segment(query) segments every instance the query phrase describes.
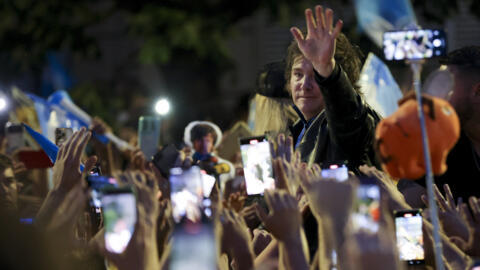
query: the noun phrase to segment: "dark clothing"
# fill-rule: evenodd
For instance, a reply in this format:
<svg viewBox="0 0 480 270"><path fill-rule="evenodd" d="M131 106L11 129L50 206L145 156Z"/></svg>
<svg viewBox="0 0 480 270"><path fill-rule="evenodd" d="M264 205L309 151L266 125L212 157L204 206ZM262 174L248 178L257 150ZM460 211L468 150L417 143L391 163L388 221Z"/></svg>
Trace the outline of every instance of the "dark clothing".
<svg viewBox="0 0 480 270"><path fill-rule="evenodd" d="M462 197L463 201L466 202L470 196L480 197L480 158L474 150L473 146L465 133L461 132L458 142L450 152L447 158L447 170L443 175L435 177L435 182L441 191L443 192L443 184L448 184L456 201L458 197ZM425 180L424 178L418 181L421 185L425 187Z"/></svg>
<svg viewBox="0 0 480 270"><path fill-rule="evenodd" d="M362 98L354 89L347 76L339 65L336 65L331 75L327 78L323 78L315 70L315 79L321 90L325 104L325 110L312 119L306 120L298 109L296 110L300 118L290 129L295 143L302 136L295 149L300 151L302 161L307 162L310 166L314 163L330 163L346 162L348 169L359 175L358 167L363 164L373 165L380 168L380 164L376 159L374 150L375 128L380 119L379 115L364 102ZM311 256L314 256L318 246L318 227L316 219L311 215L305 218L304 226Z"/></svg>
<svg viewBox="0 0 480 270"><path fill-rule="evenodd" d="M348 168L358 174L358 166L363 164L372 165L380 168L379 164L376 159L374 150L375 128L380 119L379 115L364 102L362 98L354 89L347 76L339 65L336 65L333 72L328 78L324 78L315 72L315 78L317 83L320 87L325 103L325 109L318 115L309 121L308 125L296 149L300 151L302 160L310 165L314 163L333 163L346 161ZM290 128L295 143L306 123L304 117L300 115L300 119Z"/></svg>

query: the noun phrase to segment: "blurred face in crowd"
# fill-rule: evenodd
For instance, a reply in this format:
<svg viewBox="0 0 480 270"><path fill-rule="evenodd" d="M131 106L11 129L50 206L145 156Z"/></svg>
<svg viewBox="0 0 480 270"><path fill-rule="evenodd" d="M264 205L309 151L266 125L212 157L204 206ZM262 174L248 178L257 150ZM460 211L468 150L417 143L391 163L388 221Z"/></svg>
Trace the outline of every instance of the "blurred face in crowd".
<svg viewBox="0 0 480 270"><path fill-rule="evenodd" d="M454 80L454 87L452 92L449 98L449 101L456 111L461 121L462 125L466 125L472 120L477 118L480 114L480 83L477 78L474 78L461 71L457 66L453 65L449 65L448 70L453 74Z"/></svg>
<svg viewBox="0 0 480 270"><path fill-rule="evenodd" d="M208 133L208 134L200 139L197 139L193 141L193 147L195 151L201 154L207 154L212 152L213 151L214 143L214 138L212 134L210 133Z"/></svg>
<svg viewBox="0 0 480 270"><path fill-rule="evenodd" d="M318 85L315 80L313 66L310 61L301 56L295 58L292 66L290 80L288 86L291 93L294 104L298 107L306 119L308 120L319 114L324 109L324 101Z"/></svg>
<svg viewBox="0 0 480 270"><path fill-rule="evenodd" d="M10 167L0 172L0 205L7 206L12 206L16 207L17 203L17 183L14 176L13 169Z"/></svg>

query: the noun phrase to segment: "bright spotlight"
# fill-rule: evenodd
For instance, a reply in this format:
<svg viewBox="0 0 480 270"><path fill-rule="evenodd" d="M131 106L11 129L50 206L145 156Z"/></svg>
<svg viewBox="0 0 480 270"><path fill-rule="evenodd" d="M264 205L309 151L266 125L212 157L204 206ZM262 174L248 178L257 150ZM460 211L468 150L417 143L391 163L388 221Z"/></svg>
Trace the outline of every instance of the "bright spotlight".
<svg viewBox="0 0 480 270"><path fill-rule="evenodd" d="M4 111L7 107L7 102L5 98L4 97L0 97L0 111Z"/></svg>
<svg viewBox="0 0 480 270"><path fill-rule="evenodd" d="M168 113L170 109L170 105L168 100L166 99L161 99L157 101L155 105L155 110L158 114L163 115L169 114Z"/></svg>

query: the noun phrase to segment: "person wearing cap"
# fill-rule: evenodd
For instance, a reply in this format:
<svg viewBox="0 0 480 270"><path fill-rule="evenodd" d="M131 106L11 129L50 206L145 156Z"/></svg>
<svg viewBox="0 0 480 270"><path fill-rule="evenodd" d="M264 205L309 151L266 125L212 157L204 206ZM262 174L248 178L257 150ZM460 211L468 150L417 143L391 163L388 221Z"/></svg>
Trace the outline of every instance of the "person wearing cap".
<svg viewBox="0 0 480 270"><path fill-rule="evenodd" d="M235 177L235 170L233 164L226 160L221 158L214 153L215 149L220 145L222 138L222 133L218 126L211 122L205 121L194 121L189 123L185 129L184 136L184 143L193 149L193 153L192 157L194 165L198 165L207 171L207 173L217 175L220 182L220 186L223 190L226 181Z"/></svg>
<svg viewBox="0 0 480 270"><path fill-rule="evenodd" d="M436 184L440 187L448 183L456 200L459 196L465 201L471 196L480 197L480 46L468 46L450 52L446 57L440 60L440 63L446 65L448 70L454 76L453 89L449 97L449 101L456 111L460 119L461 131L460 138L447 157L447 164L448 168L446 173L436 178Z"/></svg>

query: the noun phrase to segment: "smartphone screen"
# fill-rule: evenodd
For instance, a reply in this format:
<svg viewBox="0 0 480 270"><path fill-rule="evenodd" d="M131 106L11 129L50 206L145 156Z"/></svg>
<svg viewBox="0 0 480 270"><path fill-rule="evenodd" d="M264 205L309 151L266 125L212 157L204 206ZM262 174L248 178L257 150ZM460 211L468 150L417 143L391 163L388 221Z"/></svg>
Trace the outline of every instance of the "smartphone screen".
<svg viewBox="0 0 480 270"><path fill-rule="evenodd" d="M395 213L395 220L396 230L397 246L399 253L400 259L409 263L410 264L420 264L424 263L423 233L422 230L422 218L421 214L419 210L410 210L408 211L401 211Z"/></svg>
<svg viewBox="0 0 480 270"><path fill-rule="evenodd" d="M6 142L7 150L6 148L7 153L12 153L16 150L26 146L26 143L24 137L23 131L24 129L22 125L9 122L7 122L5 126Z"/></svg>
<svg viewBox="0 0 480 270"><path fill-rule="evenodd" d="M113 188L118 187L118 184L116 179L112 177L104 176L100 176L92 174L90 174L87 178L87 183L88 185L91 189L90 193L91 199L91 206L98 208L102 206L101 200L102 190L106 188Z"/></svg>
<svg viewBox="0 0 480 270"><path fill-rule="evenodd" d="M202 217L203 188L201 172L199 166L193 166L187 170L183 170L180 168L173 168L170 170L171 198L174 219L177 223L185 219L195 222L199 221Z"/></svg>
<svg viewBox="0 0 480 270"><path fill-rule="evenodd" d="M348 175L348 169L346 165L344 164L339 165L337 164L332 164L327 167L322 169L321 174L323 178L330 178L335 179L342 182L347 180L349 176Z"/></svg>
<svg viewBox="0 0 480 270"><path fill-rule="evenodd" d="M252 195L263 194L265 189L275 189L275 182L273 173L272 162L269 143L265 136L246 138L240 139L240 147L244 171L247 194Z"/></svg>
<svg viewBox="0 0 480 270"><path fill-rule="evenodd" d="M169 263L169 269L174 270L186 269L205 270L216 269L216 248L213 227L211 223L204 223L200 222L196 223L186 222L184 223L176 224L172 238L172 250Z"/></svg>
<svg viewBox="0 0 480 270"><path fill-rule="evenodd" d="M136 220L137 220L136 205L136 200L134 195L131 190L132 189L113 189L104 193L103 194L101 200L102 205L105 231L105 246L108 251L115 253L122 253L126 248L134 232Z"/></svg>
<svg viewBox="0 0 480 270"><path fill-rule="evenodd" d="M446 55L446 39L445 32L441 30L429 29L419 29L417 30L395 31L389 32L385 32L383 36L383 47L386 60L394 60L417 59L429 58Z"/></svg>
<svg viewBox="0 0 480 270"><path fill-rule="evenodd" d="M357 187L356 198L354 205L354 211L352 215L352 221L354 230L364 230L372 233L376 233L379 229L380 209L380 190L378 186L373 179L365 178L360 178L361 184Z"/></svg>
<svg viewBox="0 0 480 270"><path fill-rule="evenodd" d="M203 195L206 199L207 198L209 197L214 186L216 181L215 177L208 174L207 173L205 170L201 170L202 186L203 191Z"/></svg>
<svg viewBox="0 0 480 270"><path fill-rule="evenodd" d="M142 116L139 118L138 131L138 141L140 148L144 154L149 162L156 153L157 153L158 149L159 142L160 136L160 118L153 116Z"/></svg>

